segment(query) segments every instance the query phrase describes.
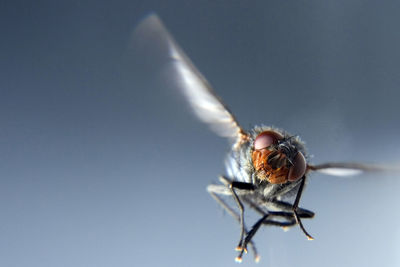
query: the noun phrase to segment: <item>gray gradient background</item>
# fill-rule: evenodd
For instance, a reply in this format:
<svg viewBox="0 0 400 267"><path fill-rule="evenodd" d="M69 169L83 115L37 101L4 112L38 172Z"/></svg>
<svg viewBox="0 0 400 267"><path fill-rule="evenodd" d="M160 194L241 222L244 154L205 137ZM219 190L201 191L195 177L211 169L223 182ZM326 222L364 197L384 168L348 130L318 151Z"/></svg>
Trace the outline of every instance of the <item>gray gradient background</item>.
<svg viewBox="0 0 400 267"><path fill-rule="evenodd" d="M157 79L158 68L144 67L146 58L131 52L130 36L136 24L151 11L157 12L183 48L209 80L245 128L258 123L276 125L303 137L315 163L330 161L355 161L382 162L400 160L399 138L400 56L400 1L112 1L5 1L0 4L1 37L0 56L0 266L233 266L239 230L237 223L221 210L204 189L224 171L223 161L228 145L194 118L179 93L162 85L164 81ZM399 176L365 176L349 179L312 175L300 205L316 212L316 219L304 221L306 227L317 240L308 242L297 226L286 233L278 228L263 228L255 239L262 257L259 266L400 266ZM245 256L243 266L254 266L252 256Z"/></svg>

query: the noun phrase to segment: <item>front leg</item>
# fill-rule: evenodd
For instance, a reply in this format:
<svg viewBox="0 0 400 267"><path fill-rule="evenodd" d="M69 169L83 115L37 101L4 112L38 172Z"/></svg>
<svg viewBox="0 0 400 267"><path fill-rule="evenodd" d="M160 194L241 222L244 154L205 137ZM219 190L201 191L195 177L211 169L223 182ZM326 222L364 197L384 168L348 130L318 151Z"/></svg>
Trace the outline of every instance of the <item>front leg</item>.
<svg viewBox="0 0 400 267"><path fill-rule="evenodd" d="M245 235L246 233L244 219L244 207L240 199L237 194L235 189L243 190L247 192L253 192L255 188L253 184L249 183L234 181L231 180L221 175L220 180L220 181L226 185L229 189L230 190L235 201L239 209L240 215L240 220L241 232L239 242L237 248L236 246L236 250L240 251L240 256L236 257L235 261L241 262L242 258L241 257L242 253L247 251L245 243Z"/></svg>
<svg viewBox="0 0 400 267"><path fill-rule="evenodd" d="M304 187L306 177L304 176L303 175L296 197L293 206L293 211L296 222L298 223L301 229L306 236L309 240L313 240L314 239L305 229L301 221L300 217L298 213L298 207L299 203Z"/></svg>
<svg viewBox="0 0 400 267"><path fill-rule="evenodd" d="M207 189L210 194L216 201L219 204L234 218L240 223L240 218L239 214L230 207L219 195L221 195L221 191L217 187L210 185ZM253 252L255 262L259 262L259 256L255 245L253 241L251 239L249 243L249 245ZM220 187L227 191L231 196L231 194L224 185L220 185ZM246 236L248 232L245 226Z"/></svg>

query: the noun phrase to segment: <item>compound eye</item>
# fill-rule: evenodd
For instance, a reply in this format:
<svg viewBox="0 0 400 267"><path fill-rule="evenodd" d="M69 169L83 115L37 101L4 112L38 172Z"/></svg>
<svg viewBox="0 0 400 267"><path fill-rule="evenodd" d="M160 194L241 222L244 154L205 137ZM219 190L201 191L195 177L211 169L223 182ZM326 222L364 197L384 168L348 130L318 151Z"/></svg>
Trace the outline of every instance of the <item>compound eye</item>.
<svg viewBox="0 0 400 267"><path fill-rule="evenodd" d="M305 173L307 164L306 165L306 160L304 156L301 152L298 152L293 161L293 166L290 168L288 176L288 180L291 181L295 181L301 178L302 178Z"/></svg>
<svg viewBox="0 0 400 267"><path fill-rule="evenodd" d="M257 150L263 149L268 147L273 144L275 144L279 141L278 140L283 138L281 135L275 132L271 131L267 131L260 133L256 138L254 142L254 149Z"/></svg>

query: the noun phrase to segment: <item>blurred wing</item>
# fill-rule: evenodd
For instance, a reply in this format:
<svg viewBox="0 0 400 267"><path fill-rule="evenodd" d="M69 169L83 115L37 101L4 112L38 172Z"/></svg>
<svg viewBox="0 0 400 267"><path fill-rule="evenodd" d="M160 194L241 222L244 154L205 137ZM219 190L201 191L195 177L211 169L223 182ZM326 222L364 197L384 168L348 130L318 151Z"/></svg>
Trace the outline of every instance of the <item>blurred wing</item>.
<svg viewBox="0 0 400 267"><path fill-rule="evenodd" d="M204 122L208 123L213 130L220 136L227 137L237 141L247 138L247 135L238 124L235 118L214 92L210 84L193 64L174 40L165 27L157 15L151 14L139 24L134 33L134 38L143 43L149 42L150 46L158 46L158 49L166 52L168 57L166 61L169 78L176 82L181 91L189 102L195 114ZM151 44L150 42L159 42L156 44Z"/></svg>
<svg viewBox="0 0 400 267"><path fill-rule="evenodd" d="M327 164L313 165L315 166L309 165L308 168L309 170L316 171L326 174L330 175L339 176L352 176L367 172L385 172L400 173L400 165L380 165L370 164L348 163L325 163Z"/></svg>

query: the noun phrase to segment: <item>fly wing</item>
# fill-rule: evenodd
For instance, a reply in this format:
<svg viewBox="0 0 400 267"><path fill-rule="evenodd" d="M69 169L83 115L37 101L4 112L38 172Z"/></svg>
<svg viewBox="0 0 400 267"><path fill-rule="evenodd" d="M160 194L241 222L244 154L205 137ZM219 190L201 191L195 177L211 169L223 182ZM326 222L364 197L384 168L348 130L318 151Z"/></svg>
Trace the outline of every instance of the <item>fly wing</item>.
<svg viewBox="0 0 400 267"><path fill-rule="evenodd" d="M175 41L156 14L151 14L138 25L134 33L134 40L138 40L142 43L147 43L151 46L157 46L159 50L166 54L166 63L168 78L173 80L174 84L177 84L180 90L187 99L198 118L209 125L217 134L223 137L227 137L237 142L247 137L247 135L239 125L233 115L214 92L210 84L194 65Z"/></svg>
<svg viewBox="0 0 400 267"><path fill-rule="evenodd" d="M349 163L324 163L326 164L314 165L309 165L308 168L309 170L316 171L326 174L336 176L352 176L367 172L381 172L390 173L388 172L396 173L400 173L400 165L379 165L371 164Z"/></svg>

